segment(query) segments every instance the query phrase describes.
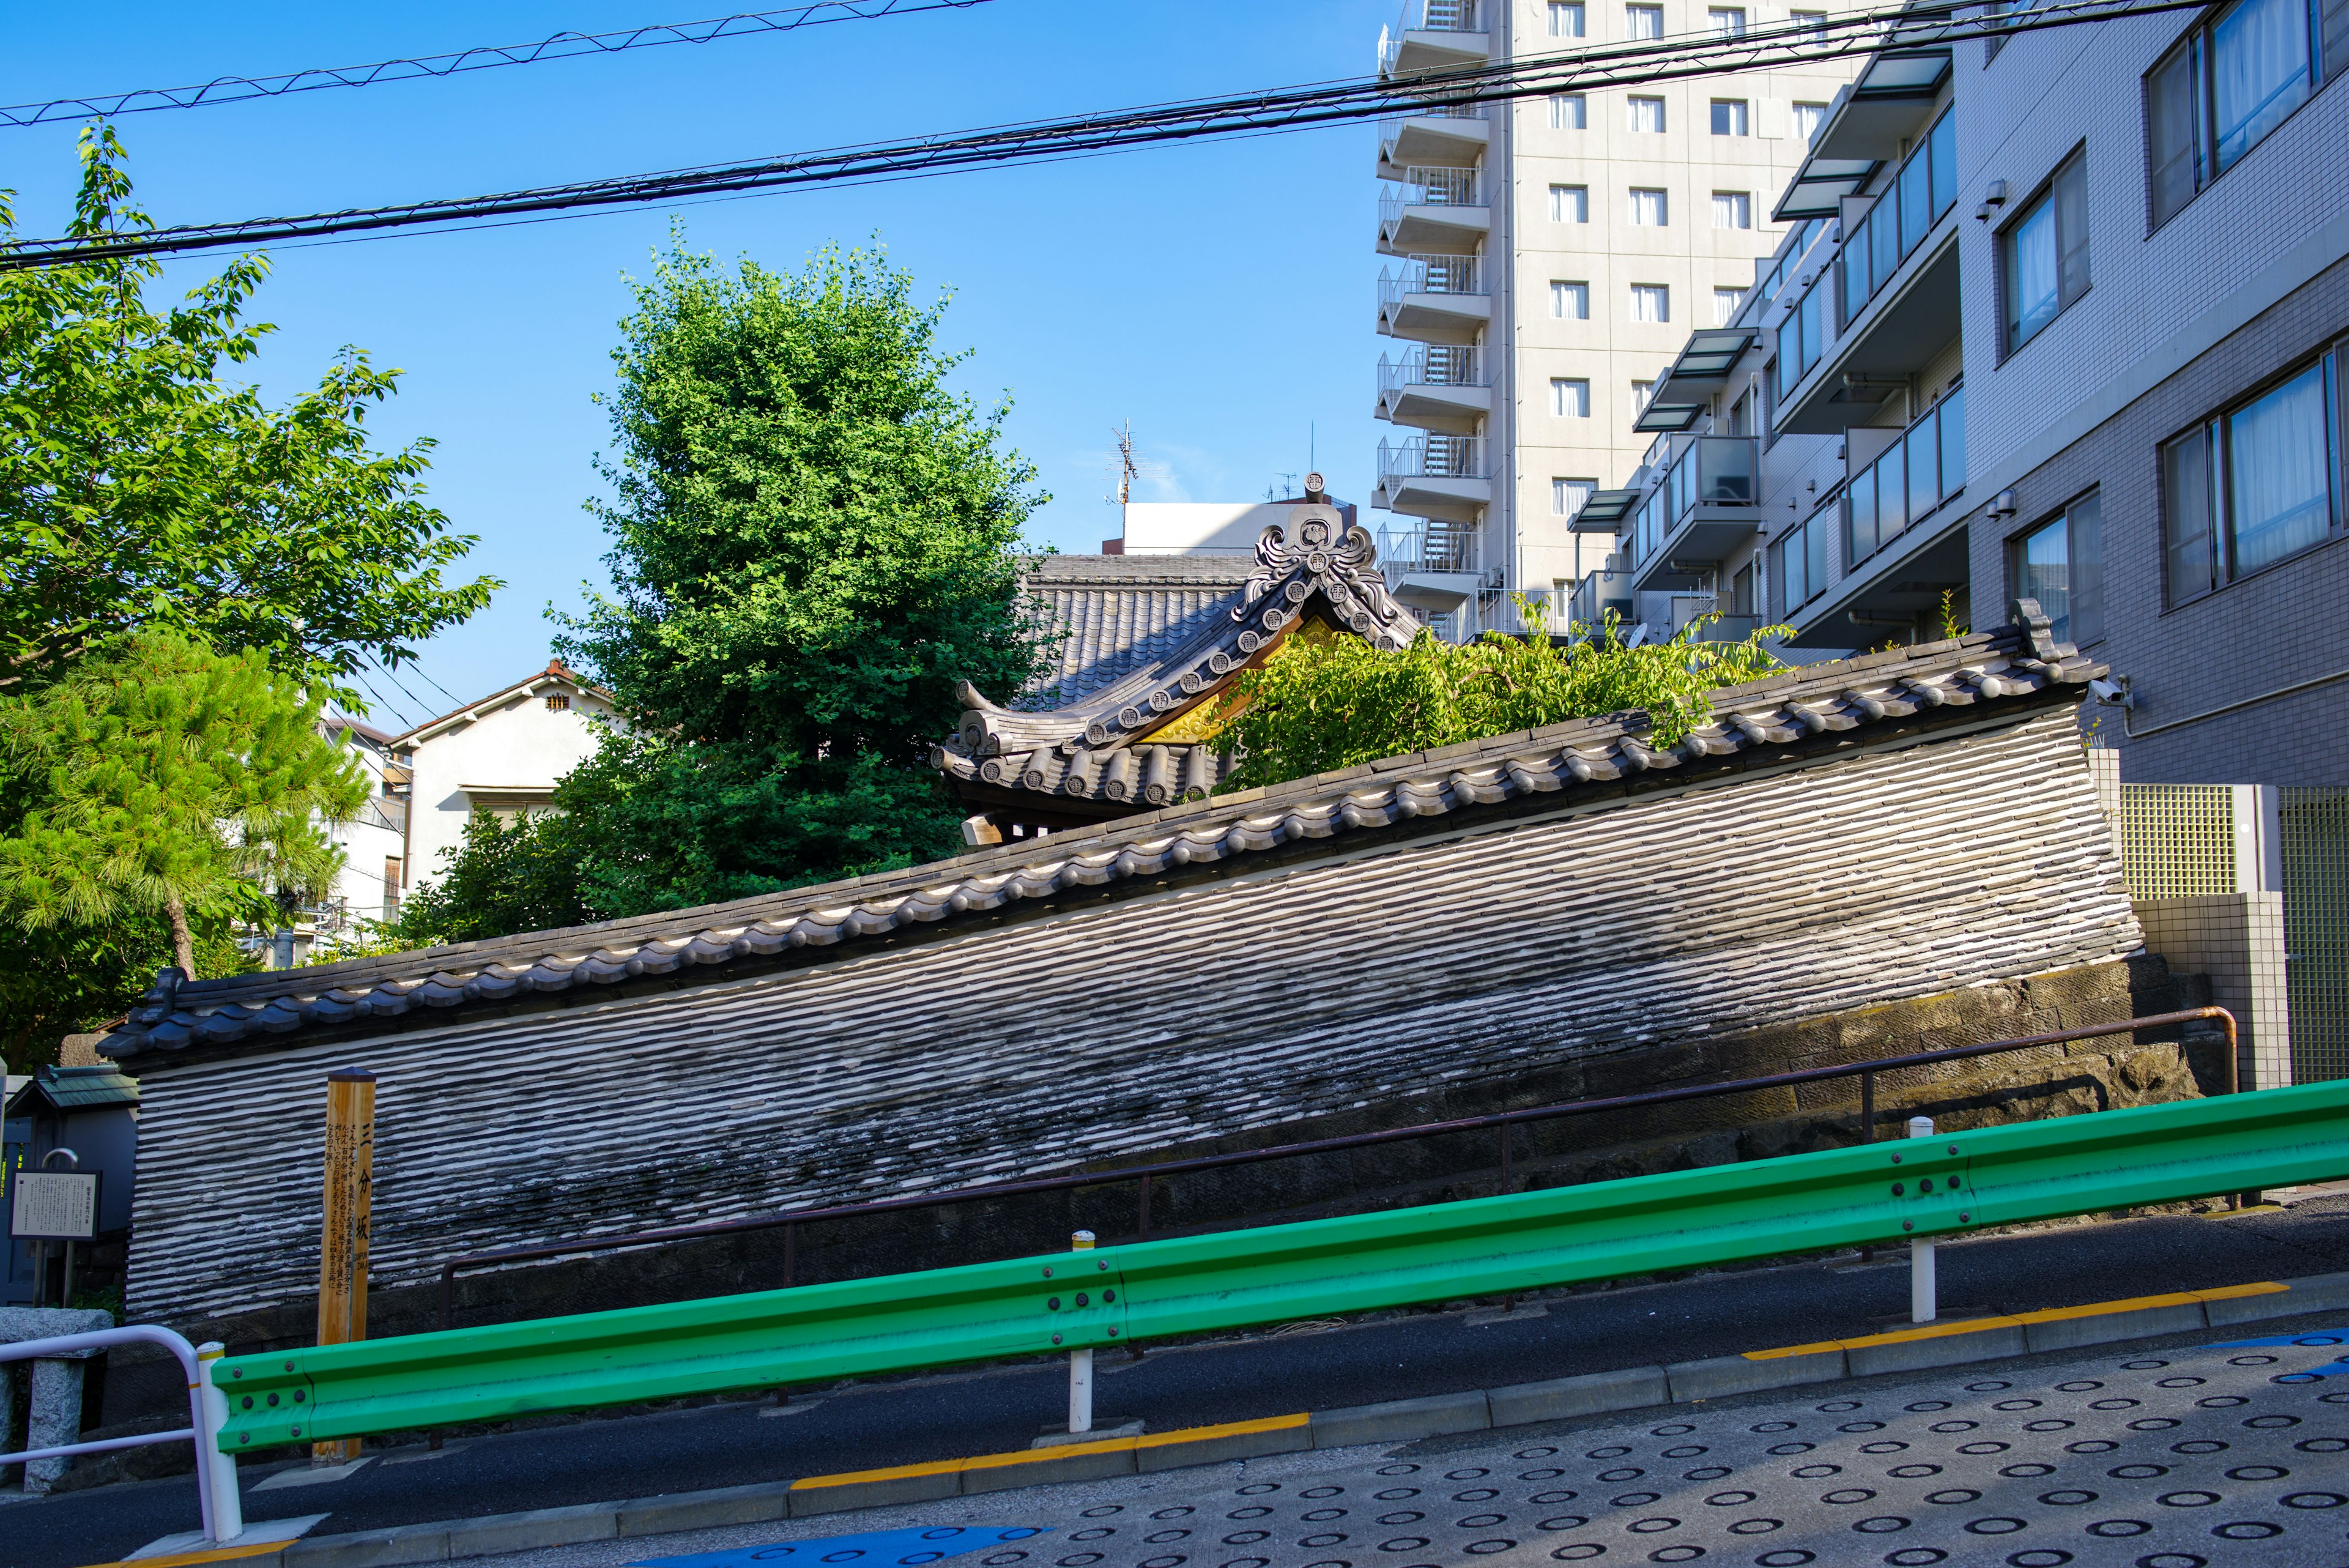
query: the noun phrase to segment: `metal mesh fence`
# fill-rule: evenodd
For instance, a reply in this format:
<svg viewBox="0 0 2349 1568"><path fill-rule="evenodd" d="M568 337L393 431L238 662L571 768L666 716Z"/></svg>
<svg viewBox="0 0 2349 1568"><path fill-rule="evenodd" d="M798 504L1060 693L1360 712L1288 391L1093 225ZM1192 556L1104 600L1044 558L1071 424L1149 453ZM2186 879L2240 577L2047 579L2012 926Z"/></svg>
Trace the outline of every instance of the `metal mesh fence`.
<svg viewBox="0 0 2349 1568"><path fill-rule="evenodd" d="M2349 1077L2349 787L2286 787L2280 791L2279 832L2282 876L2294 1082L2304 1083Z"/></svg>
<svg viewBox="0 0 2349 1568"><path fill-rule="evenodd" d="M2119 790L2120 825L2127 884L2131 899L2138 901L2233 893L2238 888L2233 821L2233 791L2227 785L2123 784Z"/></svg>

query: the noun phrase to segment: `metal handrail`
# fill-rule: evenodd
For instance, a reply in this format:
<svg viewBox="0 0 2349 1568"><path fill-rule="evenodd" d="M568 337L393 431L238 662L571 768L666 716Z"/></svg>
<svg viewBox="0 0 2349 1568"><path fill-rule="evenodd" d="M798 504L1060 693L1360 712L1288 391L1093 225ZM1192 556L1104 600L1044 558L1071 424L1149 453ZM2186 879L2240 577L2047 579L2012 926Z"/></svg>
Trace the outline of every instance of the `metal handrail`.
<svg viewBox="0 0 2349 1568"><path fill-rule="evenodd" d="M136 1324L0 1345L0 1362L78 1357L122 1345L149 1344L161 1346L179 1360L189 1393L191 1424L188 1428L31 1449L0 1455L0 1468L53 1459L181 1441L193 1443L203 1539L212 1544L232 1542L244 1532L234 1460L220 1451L218 1438L228 1415L226 1400L212 1381L212 1366L224 1350L218 1341L196 1347L175 1331L158 1325Z"/></svg>
<svg viewBox="0 0 2349 1568"><path fill-rule="evenodd" d="M1401 269L1381 269L1379 284L1381 307L1395 305L1408 293L1478 296L1488 293L1479 256L1469 254L1414 254L1405 258Z"/></svg>
<svg viewBox="0 0 2349 1568"><path fill-rule="evenodd" d="M1382 354L1379 363L1379 391L1387 393L1407 386L1485 387L1491 383L1480 349L1473 346L1435 345L1416 347L1396 360Z"/></svg>
<svg viewBox="0 0 2349 1568"><path fill-rule="evenodd" d="M1218 1155L1209 1155L1106 1171L1081 1172L735 1220L643 1231L625 1236L467 1253L444 1262L440 1274L440 1328L453 1327L453 1281L460 1270L630 1248L674 1244L712 1237L781 1228L785 1235L784 1286L793 1286L797 1227L802 1223L875 1215L1132 1181L1138 1182L1138 1240L1149 1240L1152 1183L1159 1179L1217 1168L1480 1130L1501 1129L1500 1178L1503 1192L1513 1190L1509 1129L1525 1123L1770 1089L1853 1076L1861 1079L1861 1143L1875 1142L1876 1075L1984 1055L2199 1021L2219 1021L2226 1035L2224 1094L2238 1093L2236 1018L2225 1008L2209 1006L2011 1039L1732 1081L1570 1102Z"/></svg>
<svg viewBox="0 0 2349 1568"><path fill-rule="evenodd" d="M1396 442L1381 441L1378 452L1378 478L1381 486L1391 477L1444 479L1488 478L1485 441L1483 437L1433 433Z"/></svg>

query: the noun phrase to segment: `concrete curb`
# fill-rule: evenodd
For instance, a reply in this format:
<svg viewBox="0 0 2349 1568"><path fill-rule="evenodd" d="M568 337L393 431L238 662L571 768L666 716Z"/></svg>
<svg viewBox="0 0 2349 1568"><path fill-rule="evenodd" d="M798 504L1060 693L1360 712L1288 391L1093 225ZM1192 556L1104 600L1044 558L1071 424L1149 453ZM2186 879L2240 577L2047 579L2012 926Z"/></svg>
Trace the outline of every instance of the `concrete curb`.
<svg viewBox="0 0 2349 1568"><path fill-rule="evenodd" d="M250 1568L361 1568L448 1561L595 1541L771 1521L1025 1487L1154 1471L1284 1452L1410 1441L1471 1431L1682 1404L1788 1386L1940 1367L2268 1321L2349 1307L2349 1272L2202 1292L2189 1292L1937 1324L1853 1339L1294 1416L833 1476L310 1538L235 1559Z"/></svg>

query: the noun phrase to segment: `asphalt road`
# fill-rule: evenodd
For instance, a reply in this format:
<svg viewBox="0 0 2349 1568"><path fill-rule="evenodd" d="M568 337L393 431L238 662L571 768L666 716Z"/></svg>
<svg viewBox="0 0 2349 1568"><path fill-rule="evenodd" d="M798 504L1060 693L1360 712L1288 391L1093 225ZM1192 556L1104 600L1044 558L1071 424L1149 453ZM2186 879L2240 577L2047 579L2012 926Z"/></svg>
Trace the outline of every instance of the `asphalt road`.
<svg viewBox="0 0 2349 1568"><path fill-rule="evenodd" d="M1281 1332L1149 1352L1138 1360L1099 1359L1098 1412L1144 1418L1154 1430L1490 1386L1872 1332L1906 1320L1908 1272L1898 1262L1867 1269L1817 1263L1709 1275L1653 1285L1542 1299L1513 1314L1430 1313L1307 1332ZM453 1442L437 1456L420 1449L388 1451L346 1479L324 1484L259 1489L281 1466L245 1471L248 1521L326 1513L316 1534L714 1488L1022 1448L1064 1412L1065 1374L1057 1365L1032 1365L847 1386L782 1407L747 1403L554 1425ZM2349 1195L2240 1218L2154 1217L1970 1239L1940 1248L1940 1299L1946 1309L2023 1310L2349 1270ZM93 1489L0 1509L0 1562L7 1568L63 1568L116 1558L196 1523L193 1483L185 1478Z"/></svg>

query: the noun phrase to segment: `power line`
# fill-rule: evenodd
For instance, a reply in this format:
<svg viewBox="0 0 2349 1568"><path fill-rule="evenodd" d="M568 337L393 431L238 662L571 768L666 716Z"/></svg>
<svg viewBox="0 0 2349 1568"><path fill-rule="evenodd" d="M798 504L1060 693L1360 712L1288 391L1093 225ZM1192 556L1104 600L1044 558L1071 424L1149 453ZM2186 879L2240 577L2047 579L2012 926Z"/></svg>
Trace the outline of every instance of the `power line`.
<svg viewBox="0 0 2349 1568"><path fill-rule="evenodd" d="M370 659L370 662L376 670L429 717L434 711L433 705L427 702L399 681L396 674L380 661ZM414 727L412 722L409 727Z"/></svg>
<svg viewBox="0 0 2349 1568"><path fill-rule="evenodd" d="M218 105L328 88L358 87L665 45L709 42L730 37L792 31L810 26L978 5L988 0L812 0L792 8L589 35L566 32L533 44L478 47L451 54L390 60L367 65L310 69L276 76L221 78L198 86L138 89L0 108L0 128L25 127L67 119Z"/></svg>
<svg viewBox="0 0 2349 1568"><path fill-rule="evenodd" d="M923 139L788 155L750 164L706 166L481 196L306 215L20 242L0 250L0 271L431 225L466 225L517 214L559 213L805 185L912 178L986 165L1079 157L1171 141L1262 134L1396 114L1436 105L1466 104L1754 70L2199 7L2206 0L2050 0L2031 11L1986 16L1979 0L1943 0L1939 4L1851 15L1822 23L1780 24L1729 38L1708 34L1434 71L1402 81L1354 78L1218 99L1191 100Z"/></svg>

